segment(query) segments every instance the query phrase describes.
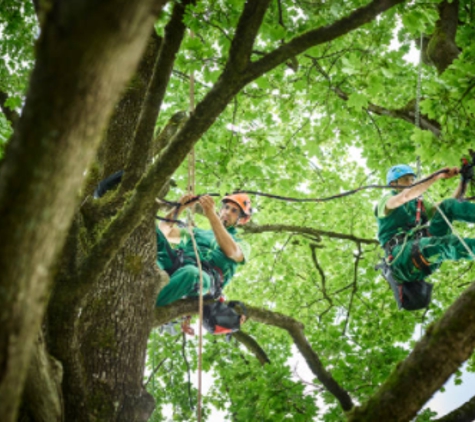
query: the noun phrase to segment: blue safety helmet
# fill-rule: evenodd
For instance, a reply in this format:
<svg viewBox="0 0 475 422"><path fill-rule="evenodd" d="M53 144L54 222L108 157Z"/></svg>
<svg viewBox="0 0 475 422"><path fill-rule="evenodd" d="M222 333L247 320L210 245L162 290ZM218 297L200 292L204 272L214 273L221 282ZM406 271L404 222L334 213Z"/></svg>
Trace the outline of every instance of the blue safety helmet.
<svg viewBox="0 0 475 422"><path fill-rule="evenodd" d="M416 178L416 174L410 166L404 164L400 164L394 166L390 168L387 174L386 180L388 185L392 182L396 181L403 176L408 175L412 175Z"/></svg>

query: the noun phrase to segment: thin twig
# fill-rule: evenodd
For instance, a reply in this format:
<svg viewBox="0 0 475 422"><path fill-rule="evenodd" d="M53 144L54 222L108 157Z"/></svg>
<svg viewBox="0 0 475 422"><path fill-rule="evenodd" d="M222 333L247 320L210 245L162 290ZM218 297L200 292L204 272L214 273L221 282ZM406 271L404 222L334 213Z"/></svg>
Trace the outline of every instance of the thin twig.
<svg viewBox="0 0 475 422"><path fill-rule="evenodd" d="M354 271L353 282L353 290L352 290L349 304L347 312L347 316L342 334L342 336L345 336L346 332L349 322L351 311L355 294L356 294L358 286L357 285L358 267L360 259L361 261L362 255L361 244L358 243L358 251L355 255Z"/></svg>

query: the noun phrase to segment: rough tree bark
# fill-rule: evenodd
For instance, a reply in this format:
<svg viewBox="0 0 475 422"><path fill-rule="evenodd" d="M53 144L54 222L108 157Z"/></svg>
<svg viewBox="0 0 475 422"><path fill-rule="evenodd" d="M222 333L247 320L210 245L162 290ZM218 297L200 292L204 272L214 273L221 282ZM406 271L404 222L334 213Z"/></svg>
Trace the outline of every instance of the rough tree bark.
<svg viewBox="0 0 475 422"><path fill-rule="evenodd" d="M439 74L443 73L452 62L457 58L461 50L457 47L455 39L458 25L459 5L459 0L451 0L453 1L444 0L438 5L439 19L436 23L436 27L427 44L425 55L429 62L435 66Z"/></svg>
<svg viewBox="0 0 475 422"><path fill-rule="evenodd" d="M59 422L63 420L62 382L63 374L62 365L58 361L48 354L43 333L41 331L34 346L24 391L23 410L21 421L50 422Z"/></svg>
<svg viewBox="0 0 475 422"><path fill-rule="evenodd" d="M475 315L473 311L475 304L475 283L472 284L447 311L441 319L429 327L423 337L416 345L406 360L399 364L378 391L364 405L353 410L349 420L353 422L360 421L378 421L389 420L401 422L411 420L423 405L472 354L475 348Z"/></svg>
<svg viewBox="0 0 475 422"><path fill-rule="evenodd" d="M475 396L461 406L443 417L436 420L435 422L473 422L475 419Z"/></svg>

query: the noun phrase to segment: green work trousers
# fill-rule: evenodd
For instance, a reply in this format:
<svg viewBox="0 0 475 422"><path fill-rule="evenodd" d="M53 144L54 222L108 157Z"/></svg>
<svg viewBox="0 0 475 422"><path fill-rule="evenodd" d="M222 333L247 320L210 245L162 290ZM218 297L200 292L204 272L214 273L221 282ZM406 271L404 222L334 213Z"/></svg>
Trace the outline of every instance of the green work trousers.
<svg viewBox="0 0 475 422"><path fill-rule="evenodd" d="M465 247L455 235L451 233L451 229L444 219L441 214L437 211L430 223L430 230L431 237L423 237L419 239L419 248L424 258L430 263L430 267L432 271L438 269L443 262L448 260L473 259ZM404 244L395 246L392 251L393 260L391 264L393 275L400 281L411 281L420 280L427 276L414 266L411 257L411 251L414 240L409 240ZM455 199L447 199L442 202L439 207L451 223L455 220L474 223L475 221L475 204L468 202L460 202ZM465 242L471 251L475 254L475 239L469 238L464 238Z"/></svg>
<svg viewBox="0 0 475 422"><path fill-rule="evenodd" d="M177 269L170 277L170 282L160 292L156 301L156 306L164 306L185 297L196 297L199 293L199 270L194 264L187 264ZM157 239L157 265L162 269L166 271L173 267L176 256L176 252L171 247L168 241L160 230L156 229ZM208 293L210 286L210 279L208 273L202 272L203 280L203 294Z"/></svg>
<svg viewBox="0 0 475 422"><path fill-rule="evenodd" d="M188 264L190 265L185 265L177 269L172 275L169 282L160 292L156 302L156 306L164 306L185 297L195 297L199 295L199 269L194 265ZM207 273L202 272L203 282L203 294L205 294L209 291L210 285L210 279Z"/></svg>

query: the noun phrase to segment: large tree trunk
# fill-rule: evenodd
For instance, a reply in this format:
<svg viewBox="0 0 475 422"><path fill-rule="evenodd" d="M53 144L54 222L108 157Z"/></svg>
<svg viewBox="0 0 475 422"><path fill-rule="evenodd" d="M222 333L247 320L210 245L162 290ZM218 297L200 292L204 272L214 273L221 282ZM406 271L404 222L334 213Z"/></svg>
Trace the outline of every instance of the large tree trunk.
<svg viewBox="0 0 475 422"><path fill-rule="evenodd" d="M126 243L102 277L86 293L59 280L53 295L48 315L50 345L53 354L63 362L64 372L63 391L67 421L87 421L96 420L119 421L146 421L154 408L154 400L142 387L147 340L152 324L154 306L160 279L155 262L155 235L150 221L152 217L148 216Z"/></svg>
<svg viewBox="0 0 475 422"><path fill-rule="evenodd" d="M57 2L46 14L40 37L37 43L37 60L31 78L26 102L13 137L10 141L0 171L0 292L0 398L0 421L15 421L23 384L26 376L31 349L43 315L55 260L62 246L77 203L77 193L83 181L83 175L94 157L102 131L124 84L131 75L144 47L154 19L153 0L133 1L109 0L102 2Z"/></svg>

